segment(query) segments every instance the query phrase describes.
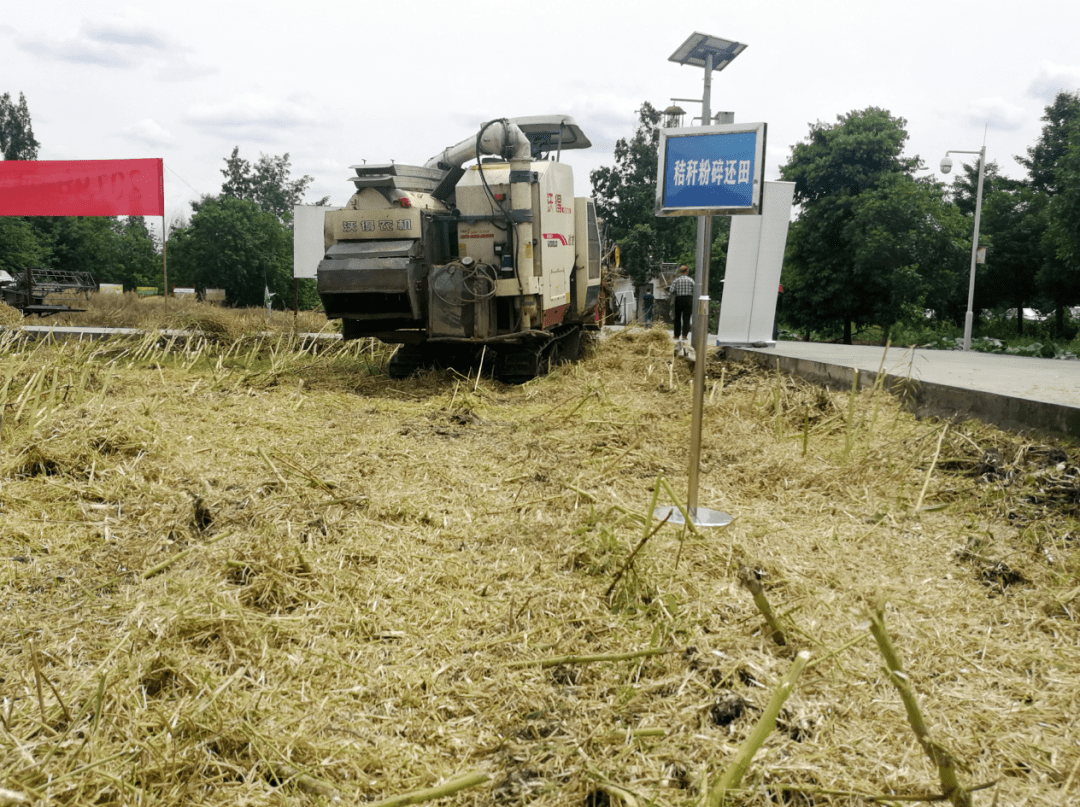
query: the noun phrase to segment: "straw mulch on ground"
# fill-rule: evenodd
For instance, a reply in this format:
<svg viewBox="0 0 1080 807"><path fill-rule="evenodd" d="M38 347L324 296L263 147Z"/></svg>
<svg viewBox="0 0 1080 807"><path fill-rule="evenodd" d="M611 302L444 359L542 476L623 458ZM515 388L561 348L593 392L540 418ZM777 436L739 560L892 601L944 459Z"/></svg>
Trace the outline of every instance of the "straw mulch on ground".
<svg viewBox="0 0 1080 807"><path fill-rule="evenodd" d="M23 315L21 311L6 304L0 301L0 327L9 327L16 326L22 323Z"/></svg>
<svg viewBox="0 0 1080 807"><path fill-rule="evenodd" d="M68 306L72 311L54 314L45 318L27 317L24 324L43 326L87 326L117 328L168 329L195 329L206 335L222 338L238 338L246 334L262 332L319 332L327 328L328 323L321 311L308 310L296 312L276 308L268 312L263 308L233 308L198 301L192 297L140 297L131 291L121 294L104 294L93 292L86 294L66 293L49 295L48 304ZM1 308L0 325L14 324L4 320Z"/></svg>
<svg viewBox="0 0 1080 807"><path fill-rule="evenodd" d="M839 394L716 356L709 364L699 502L737 517L728 528L697 533L651 519L652 507L686 495L692 369L661 331L628 330L599 339L586 360L519 387L448 370L389 380L386 347L362 342L326 347L289 336L185 341L154 336L92 343L23 342L9 330L0 341L0 805L358 804L449 785L441 803L467 805L696 805L707 800L801 650L811 658L728 804L902 804L943 791L937 771L913 733L895 681L909 680L941 761L949 757L976 804L1059 805L1080 797L1080 663L1078 655L1080 480L1077 449L965 424L915 419L882 390ZM906 672L891 679L868 625L877 602ZM751 589L774 608L778 631L766 624Z"/></svg>

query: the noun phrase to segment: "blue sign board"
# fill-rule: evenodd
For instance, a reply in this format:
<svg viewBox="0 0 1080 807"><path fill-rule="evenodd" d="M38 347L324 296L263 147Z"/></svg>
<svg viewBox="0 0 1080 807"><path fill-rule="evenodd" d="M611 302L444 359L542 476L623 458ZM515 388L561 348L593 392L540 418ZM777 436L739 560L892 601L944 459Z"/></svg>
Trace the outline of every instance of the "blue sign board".
<svg viewBox="0 0 1080 807"><path fill-rule="evenodd" d="M727 215L745 213L760 213L764 163L765 123L749 123L660 130L660 139L656 209L657 216L690 215Z"/></svg>

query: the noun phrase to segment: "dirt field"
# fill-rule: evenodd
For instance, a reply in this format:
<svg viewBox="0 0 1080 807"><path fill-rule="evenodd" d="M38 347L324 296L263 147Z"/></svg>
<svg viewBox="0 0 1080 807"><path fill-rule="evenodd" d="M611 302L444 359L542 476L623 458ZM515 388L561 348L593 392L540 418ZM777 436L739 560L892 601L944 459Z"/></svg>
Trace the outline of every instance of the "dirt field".
<svg viewBox="0 0 1080 807"><path fill-rule="evenodd" d="M717 789L787 674L802 668L767 737L725 803L815 805L902 804L943 793L937 760L980 805L1061 805L1080 800L1080 553L1080 453L1075 445L1033 442L977 424L916 420L883 392L835 393L715 356L709 365L700 503L736 516L729 528L698 533L652 519L652 507L686 497L691 370L663 332L630 330L601 339L586 360L519 387L446 370L396 382L385 375L388 349L368 343L319 347L288 335L187 342L159 339L53 345L0 335L0 804L219 805L370 803L398 796L458 805L694 805L721 799ZM870 626L878 608L905 671L891 676ZM920 745L896 683L908 681L929 733Z"/></svg>

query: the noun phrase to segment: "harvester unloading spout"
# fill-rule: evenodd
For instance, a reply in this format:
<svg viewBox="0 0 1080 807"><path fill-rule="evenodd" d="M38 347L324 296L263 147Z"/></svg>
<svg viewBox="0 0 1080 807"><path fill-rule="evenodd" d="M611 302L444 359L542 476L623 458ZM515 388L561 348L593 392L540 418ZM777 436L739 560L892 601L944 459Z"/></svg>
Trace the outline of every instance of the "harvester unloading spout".
<svg viewBox="0 0 1080 807"><path fill-rule="evenodd" d="M317 270L318 291L329 319L341 318L344 338L374 337L402 346L389 364L391 375L404 376L423 366L468 363L484 354L503 380L521 381L542 373L551 362L577 359L583 330L597 327L596 311L601 282L599 233L592 199L574 196L572 168L558 159L563 151L592 145L573 119L564 115L490 120L478 133L440 152L421 167L392 163L353 166L356 192L344 208L327 212L325 222L326 253Z"/></svg>
<svg viewBox="0 0 1080 807"><path fill-rule="evenodd" d="M448 147L425 163L425 168L459 168L472 159L480 160L484 155L497 155L507 159L529 159L531 155L531 148L529 139L519 127L507 119L497 119L484 125L476 136L464 139L454 146Z"/></svg>

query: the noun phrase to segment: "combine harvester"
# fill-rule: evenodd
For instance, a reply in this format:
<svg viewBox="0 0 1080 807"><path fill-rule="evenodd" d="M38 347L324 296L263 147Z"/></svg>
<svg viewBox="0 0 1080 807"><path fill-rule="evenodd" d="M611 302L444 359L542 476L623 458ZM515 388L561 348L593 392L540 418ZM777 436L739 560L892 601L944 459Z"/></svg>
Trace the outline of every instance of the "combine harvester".
<svg viewBox="0 0 1080 807"><path fill-rule="evenodd" d="M420 368L488 364L500 380L518 384L545 373L550 365L579 358L583 331L598 328L598 308L602 279L600 235L593 200L574 196L572 168L560 160L564 150L587 148L592 145L573 119L562 115L491 120L474 135L441 152L422 166L394 164L352 166L356 191L345 207L325 213L325 254L317 269L317 287L328 319L341 319L344 339L372 337L401 346L388 364L391 376L404 378Z"/></svg>

